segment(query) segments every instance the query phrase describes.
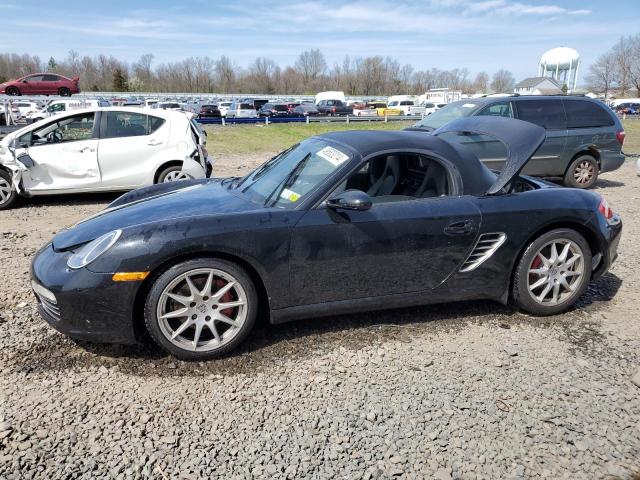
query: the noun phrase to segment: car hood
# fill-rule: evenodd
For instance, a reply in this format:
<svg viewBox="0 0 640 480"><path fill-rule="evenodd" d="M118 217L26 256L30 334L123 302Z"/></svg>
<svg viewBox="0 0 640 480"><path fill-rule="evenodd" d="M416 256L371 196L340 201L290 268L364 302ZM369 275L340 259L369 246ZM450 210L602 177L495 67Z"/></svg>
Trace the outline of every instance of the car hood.
<svg viewBox="0 0 640 480"><path fill-rule="evenodd" d="M486 194L492 195L500 192L517 176L546 139L546 130L538 125L520 120L505 117L473 116L454 120L433 131L432 135L439 136L446 133L473 134L487 135L496 139L505 145L507 150L507 158L504 166L491 187L487 190Z"/></svg>
<svg viewBox="0 0 640 480"><path fill-rule="evenodd" d="M53 248L59 252L90 241L108 232L137 225L188 217L237 213L259 209L259 206L251 202L221 183L220 179L187 181L156 185L132 191L117 199L104 210L83 220L71 227L58 233L53 240Z"/></svg>

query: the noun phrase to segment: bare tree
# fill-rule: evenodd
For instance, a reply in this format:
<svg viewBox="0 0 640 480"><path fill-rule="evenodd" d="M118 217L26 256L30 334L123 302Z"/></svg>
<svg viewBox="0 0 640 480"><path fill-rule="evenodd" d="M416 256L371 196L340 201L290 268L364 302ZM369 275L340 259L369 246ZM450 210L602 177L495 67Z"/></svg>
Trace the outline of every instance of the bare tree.
<svg viewBox="0 0 640 480"><path fill-rule="evenodd" d="M491 84L491 88L494 92L499 93L509 93L512 91L515 84L515 80L512 73L510 71L503 69L499 69L493 76Z"/></svg>
<svg viewBox="0 0 640 480"><path fill-rule="evenodd" d="M473 87L474 93L489 93L489 76L486 72L482 71L477 74L475 79L473 83Z"/></svg>
<svg viewBox="0 0 640 480"><path fill-rule="evenodd" d="M303 85L306 88L312 87L318 78L323 75L327 68L327 65L324 56L319 49L314 49L305 51L300 54L294 65L295 70L299 73L302 79Z"/></svg>
<svg viewBox="0 0 640 480"><path fill-rule="evenodd" d="M609 96L609 94L616 76L616 58L612 51L610 51L598 57L595 63L589 67L589 73L586 78L589 86L598 93L603 93L606 100Z"/></svg>

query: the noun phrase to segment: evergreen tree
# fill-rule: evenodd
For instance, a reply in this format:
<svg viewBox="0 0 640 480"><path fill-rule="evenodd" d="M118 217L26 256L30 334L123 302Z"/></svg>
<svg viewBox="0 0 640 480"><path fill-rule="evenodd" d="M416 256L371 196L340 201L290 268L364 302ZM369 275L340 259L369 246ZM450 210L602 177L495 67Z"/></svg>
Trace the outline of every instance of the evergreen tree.
<svg viewBox="0 0 640 480"><path fill-rule="evenodd" d="M50 58L47 65L47 71L53 71L57 70L57 64L54 58L52 57L50 57Z"/></svg>
<svg viewBox="0 0 640 480"><path fill-rule="evenodd" d="M121 92L125 92L128 90L127 79L124 72L121 68L116 68L113 74L113 87L114 91Z"/></svg>

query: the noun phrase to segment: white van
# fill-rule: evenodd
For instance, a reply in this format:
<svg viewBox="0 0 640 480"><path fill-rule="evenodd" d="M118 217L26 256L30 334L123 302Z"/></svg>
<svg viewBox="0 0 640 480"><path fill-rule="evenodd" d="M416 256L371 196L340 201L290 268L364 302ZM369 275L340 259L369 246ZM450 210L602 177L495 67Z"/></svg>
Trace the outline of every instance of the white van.
<svg viewBox="0 0 640 480"><path fill-rule="evenodd" d="M96 108L109 107L110 103L106 100L88 99L66 99L62 100L56 100L48 104L45 108L29 112L25 117L28 123L33 123L56 114L72 111L90 108Z"/></svg>
<svg viewBox="0 0 640 480"><path fill-rule="evenodd" d="M410 95L395 95L388 98L387 104L388 108L393 109L397 109L402 111L403 115L424 115L426 111L425 107L417 105L417 97Z"/></svg>
<svg viewBox="0 0 640 480"><path fill-rule="evenodd" d="M326 91L324 92L319 92L315 97L315 103L316 105L320 102L324 100L339 100L343 102L346 101L345 97L344 92L340 91Z"/></svg>

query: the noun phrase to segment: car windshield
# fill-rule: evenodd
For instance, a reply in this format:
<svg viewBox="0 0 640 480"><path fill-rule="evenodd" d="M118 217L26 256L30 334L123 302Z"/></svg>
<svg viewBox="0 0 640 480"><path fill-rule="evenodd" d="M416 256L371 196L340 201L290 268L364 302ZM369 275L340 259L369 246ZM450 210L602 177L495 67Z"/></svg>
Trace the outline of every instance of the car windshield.
<svg viewBox="0 0 640 480"><path fill-rule="evenodd" d="M273 206L281 208L291 208L302 200L331 174L350 159L350 154L333 146L322 140L314 139L309 139L288 149L270 160L241 180L236 187L240 191L249 196L251 201L268 206Z"/></svg>
<svg viewBox="0 0 640 480"><path fill-rule="evenodd" d="M415 128L436 129L453 120L471 115L478 107L479 103L467 101L459 101L448 105L425 117L414 125Z"/></svg>

